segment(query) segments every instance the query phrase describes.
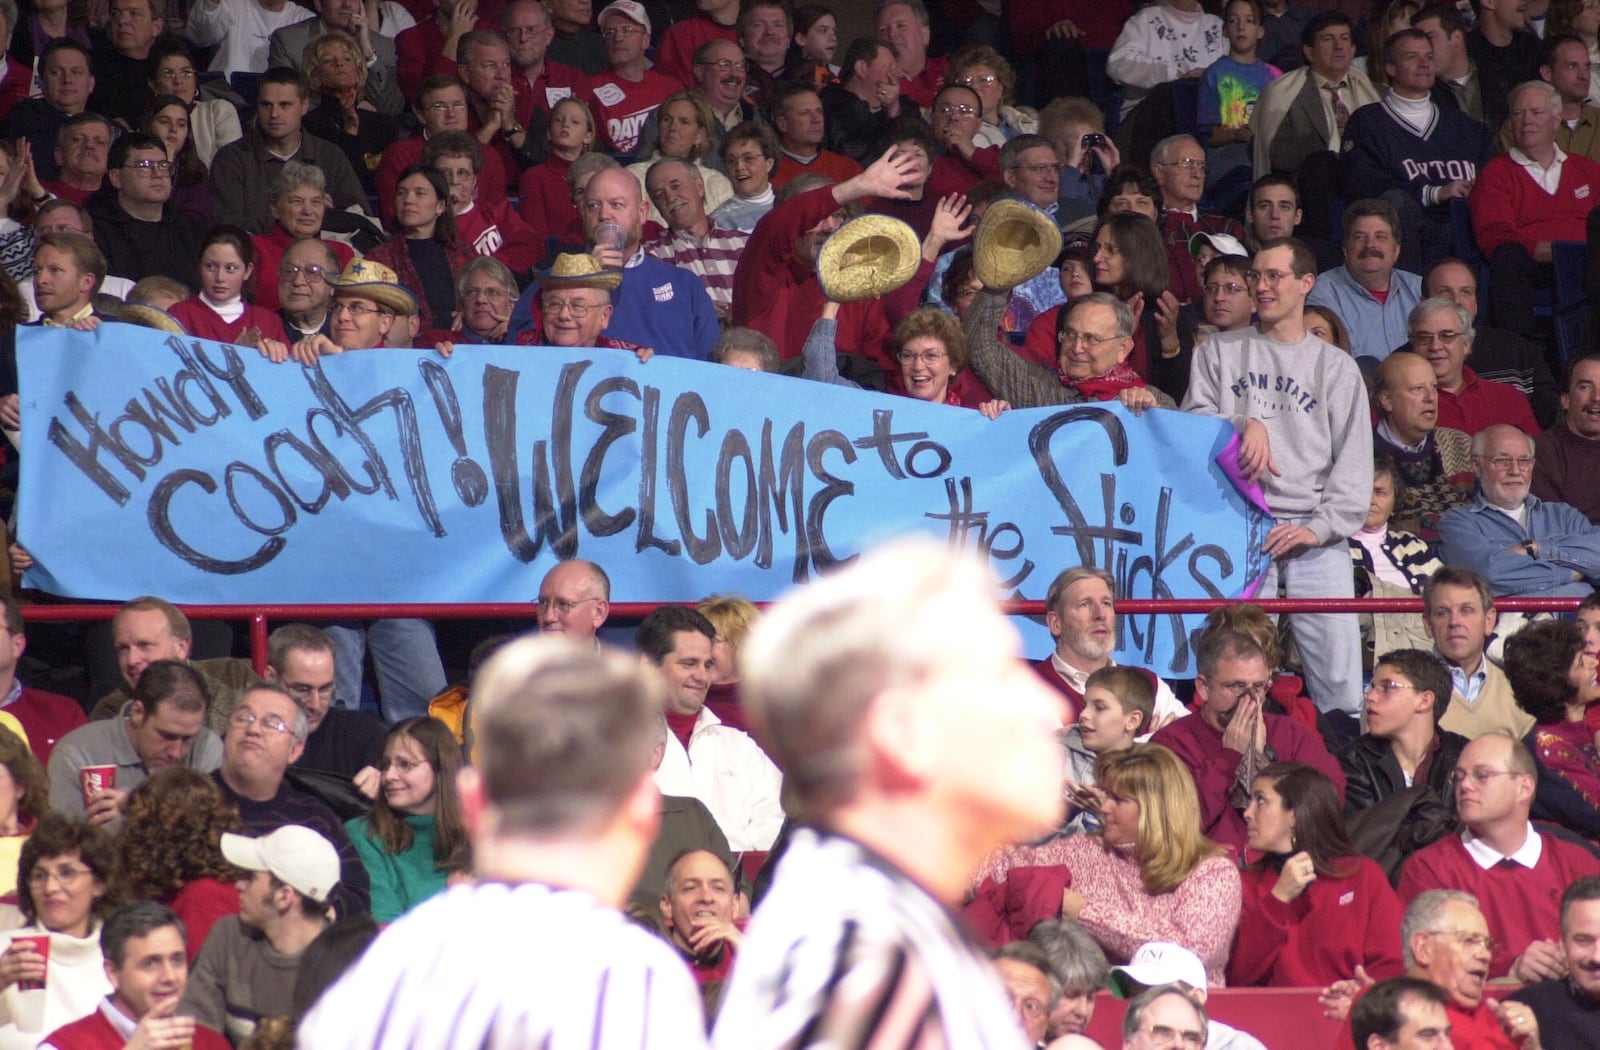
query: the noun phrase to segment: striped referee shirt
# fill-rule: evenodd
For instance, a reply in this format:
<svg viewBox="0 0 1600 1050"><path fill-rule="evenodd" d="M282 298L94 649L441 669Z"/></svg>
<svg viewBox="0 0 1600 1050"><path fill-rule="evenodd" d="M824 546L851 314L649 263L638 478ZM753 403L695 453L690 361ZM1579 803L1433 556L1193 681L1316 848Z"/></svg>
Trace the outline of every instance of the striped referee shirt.
<svg viewBox="0 0 1600 1050"><path fill-rule="evenodd" d="M715 304L725 311L732 307L735 269L750 235L744 231L719 227L713 223L704 238L695 237L692 233L667 229L641 246L650 255L666 263L686 269L700 277Z"/></svg>
<svg viewBox="0 0 1600 1050"><path fill-rule="evenodd" d="M299 1050L694 1050L706 1047L700 998L693 979L672 948L585 893L537 883L460 885L430 900L388 928L344 977L321 998L299 1029Z"/></svg>
<svg viewBox="0 0 1600 1050"><path fill-rule="evenodd" d="M985 951L965 935L949 911L907 876L854 841L802 829L780 863L772 889L750 924L712 1037L716 1050L751 1050L824 1046L830 1048L892 1047L1020 1050L1027 1045L1004 989Z"/></svg>

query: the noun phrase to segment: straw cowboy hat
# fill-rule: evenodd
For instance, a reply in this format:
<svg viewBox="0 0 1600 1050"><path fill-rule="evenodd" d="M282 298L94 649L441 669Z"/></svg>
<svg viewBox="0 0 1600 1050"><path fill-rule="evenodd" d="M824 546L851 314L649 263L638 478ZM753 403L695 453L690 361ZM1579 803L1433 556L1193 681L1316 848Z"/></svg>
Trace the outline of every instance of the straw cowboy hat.
<svg viewBox="0 0 1600 1050"><path fill-rule="evenodd" d="M412 316L418 313L417 303L413 294L399 284L397 274L390 268L380 263L358 258L350 262L333 285L335 295L356 296L367 299L401 316Z"/></svg>
<svg viewBox="0 0 1600 1050"><path fill-rule="evenodd" d="M818 257L817 270L824 293L832 301L842 303L878 298L897 290L910 281L920 265L922 248L914 230L902 220L879 214L867 214L845 223L825 241Z"/></svg>
<svg viewBox="0 0 1600 1050"><path fill-rule="evenodd" d="M156 307L140 303L125 303L119 308L116 319L122 322L136 325L175 335L188 335L187 331L178 320L166 311Z"/></svg>
<svg viewBox="0 0 1600 1050"><path fill-rule="evenodd" d="M987 288L996 289L1012 288L1039 274L1054 263L1062 249L1062 232L1051 218L1032 204L1017 199L1003 199L992 203L979 225L974 241L974 273Z"/></svg>
<svg viewBox="0 0 1600 1050"><path fill-rule="evenodd" d="M612 292L620 286L623 278L622 271L603 269L591 254L570 252L558 255L548 269L536 270L542 288L568 288L579 287L594 288Z"/></svg>

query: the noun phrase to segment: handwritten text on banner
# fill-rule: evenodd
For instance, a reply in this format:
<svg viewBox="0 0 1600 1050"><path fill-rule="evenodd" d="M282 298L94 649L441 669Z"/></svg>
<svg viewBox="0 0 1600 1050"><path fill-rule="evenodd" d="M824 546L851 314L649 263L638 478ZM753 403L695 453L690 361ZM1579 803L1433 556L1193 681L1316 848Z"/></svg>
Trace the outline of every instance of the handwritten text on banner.
<svg viewBox="0 0 1600 1050"><path fill-rule="evenodd" d="M764 600L884 538L919 529L984 552L1012 591L1039 599L1060 569L1085 562L1109 568L1128 597L1240 596L1263 569L1258 550L1267 522L1215 464L1233 434L1224 422L1160 410L1136 416L1102 405L1008 412L992 423L973 411L661 357L641 366L628 353L466 346L451 359L405 350L346 353L312 369L267 363L253 351L111 323L93 333L19 329L25 455L19 535L38 561L27 584L72 597L116 599L149 592L185 603L530 601L556 558L587 557L607 567L617 600L683 600L728 590ZM1123 651L1177 670L1187 663L1179 619L1143 617L1124 625Z"/></svg>

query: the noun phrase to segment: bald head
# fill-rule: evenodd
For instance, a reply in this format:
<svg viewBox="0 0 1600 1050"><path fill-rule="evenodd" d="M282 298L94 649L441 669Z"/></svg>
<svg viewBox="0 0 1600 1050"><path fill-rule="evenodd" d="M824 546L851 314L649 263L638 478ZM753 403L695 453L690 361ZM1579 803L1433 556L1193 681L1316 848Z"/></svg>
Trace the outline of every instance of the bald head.
<svg viewBox="0 0 1600 1050"><path fill-rule="evenodd" d="M550 570L543 579L538 593L540 633L563 635L579 643L591 643L609 615L609 578L599 566L589 561L576 559L562 562Z"/></svg>
<svg viewBox="0 0 1600 1050"><path fill-rule="evenodd" d="M626 251L630 257L638 247L647 211L639 182L634 175L622 168L607 168L591 177L584 190L580 210L586 236L591 245L595 243L595 229L602 224L615 224L627 232Z"/></svg>

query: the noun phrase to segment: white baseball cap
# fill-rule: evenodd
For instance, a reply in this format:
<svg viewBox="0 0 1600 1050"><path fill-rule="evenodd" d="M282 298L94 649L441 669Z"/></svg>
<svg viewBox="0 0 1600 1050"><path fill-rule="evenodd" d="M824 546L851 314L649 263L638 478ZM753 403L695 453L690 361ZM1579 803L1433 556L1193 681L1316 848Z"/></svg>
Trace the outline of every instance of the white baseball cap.
<svg viewBox="0 0 1600 1050"><path fill-rule="evenodd" d="M643 27L648 35L653 32L651 22L644 6L636 0L615 0L600 11L596 24L603 29L608 15L614 14L621 14Z"/></svg>
<svg viewBox="0 0 1600 1050"><path fill-rule="evenodd" d="M248 871L264 871L293 888L302 895L319 903L325 903L340 879L341 865L337 850L325 837L313 829L298 825L286 825L258 838L230 833L221 835L221 852L230 864Z"/></svg>
<svg viewBox="0 0 1600 1050"><path fill-rule="evenodd" d="M1208 987L1205 967L1197 955L1183 946L1170 942L1147 942L1138 949L1128 964L1111 968L1109 980L1110 988L1116 998L1129 998L1134 990L1129 987L1129 981L1145 987L1151 987L1180 982L1203 993Z"/></svg>
<svg viewBox="0 0 1600 1050"><path fill-rule="evenodd" d="M1191 236L1188 243L1189 250L1192 256L1202 244L1208 244L1216 251L1224 255L1249 257L1250 252L1237 238L1225 233L1210 233L1200 232Z"/></svg>

